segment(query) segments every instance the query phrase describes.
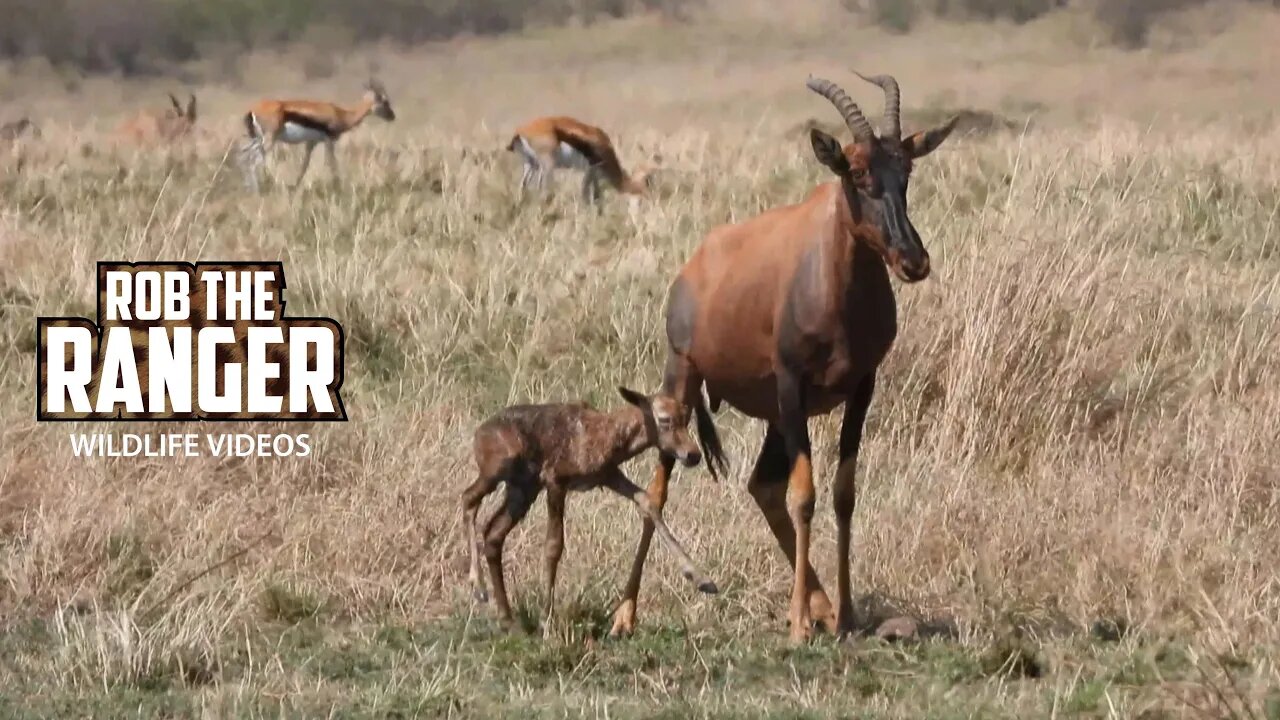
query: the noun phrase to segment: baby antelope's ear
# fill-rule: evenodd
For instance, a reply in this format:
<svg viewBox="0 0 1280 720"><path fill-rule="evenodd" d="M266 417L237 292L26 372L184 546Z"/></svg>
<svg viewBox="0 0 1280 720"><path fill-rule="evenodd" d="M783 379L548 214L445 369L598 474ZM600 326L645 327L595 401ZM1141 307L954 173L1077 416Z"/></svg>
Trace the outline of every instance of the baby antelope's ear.
<svg viewBox="0 0 1280 720"><path fill-rule="evenodd" d="M621 395L627 402L643 409L648 409L649 405L648 398L642 394L620 385L618 389Z"/></svg>

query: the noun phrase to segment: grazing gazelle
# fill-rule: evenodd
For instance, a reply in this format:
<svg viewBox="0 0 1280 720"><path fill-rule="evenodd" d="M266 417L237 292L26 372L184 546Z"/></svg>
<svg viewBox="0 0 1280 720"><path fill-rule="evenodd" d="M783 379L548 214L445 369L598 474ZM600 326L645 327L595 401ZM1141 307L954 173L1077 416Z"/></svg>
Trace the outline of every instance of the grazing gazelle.
<svg viewBox="0 0 1280 720"><path fill-rule="evenodd" d="M258 170L265 161L269 143L272 148L278 143L305 145L304 155L294 188L300 185L307 171L313 151L318 144L324 143L329 166L334 178L339 177L334 147L338 139L361 124L368 115L372 114L386 121L394 121L396 117L385 89L379 81L371 78L366 85L366 91L361 101L354 106L348 107L324 101L298 100L261 100L244 115L243 120L248 136L244 151L247 178L250 186L256 191L258 187Z"/></svg>
<svg viewBox="0 0 1280 720"><path fill-rule="evenodd" d="M811 78L806 86L834 104L854 138L846 147L818 128L810 132L814 154L838 179L818 186L799 204L776 208L740 223L713 228L670 286L666 308L667 356L663 391L694 408L708 467L724 464L723 452L710 416L724 401L748 416L766 421L768 430L747 487L794 571L789 613L791 642L808 641L813 619L843 635L854 628L850 581L850 532L855 500L855 466L865 418L874 391L876 372L897 334L896 302L889 272L905 283L921 282L930 274L929 255L907 214L907 188L913 161L935 150L955 128L956 118L935 129L901 138L898 84L889 76L863 78L881 87L885 95L885 124L880 137L848 94L830 82ZM835 612L810 563L811 523L815 502L808 419L844 406L833 501L837 523L838 605ZM614 635L633 631L640 578L651 532L645 527L624 598L615 614ZM653 506L663 506L672 461L663 457L649 491ZM710 401L710 410L701 401L704 384Z"/></svg>
<svg viewBox="0 0 1280 720"><path fill-rule="evenodd" d="M545 554L547 589L545 615L551 614L558 566L563 549L565 496L567 492L606 488L636 503L648 527L656 527L661 539L677 557L684 575L704 593L717 593L716 585L700 572L664 523L660 509L649 502L647 494L629 480L618 466L654 446L664 455L691 467L700 462L700 451L686 432L687 410L668 394L647 396L625 388L618 388L628 405L607 414L580 403L510 406L479 426L474 435L474 451L479 477L462 495L463 526L470 549L470 581L477 599L487 599L480 568L480 552L485 553L499 617L510 625L512 616L503 576L503 548L508 533L521 521L540 492L547 490L548 521ZM506 498L482 531L476 517L482 500L505 482Z"/></svg>
<svg viewBox="0 0 1280 720"><path fill-rule="evenodd" d="M164 110L144 109L122 122L117 131L118 135L127 141L140 144L177 140L192 133L197 119L197 104L195 96L191 94L185 108L173 94L168 95L172 107Z"/></svg>
<svg viewBox="0 0 1280 720"><path fill-rule="evenodd" d="M570 117L557 116L537 118L517 128L506 149L520 154L525 164L521 182L522 191L535 187L541 189L550 175L558 168L571 169L584 171L582 198L593 203L599 196L601 178L618 192L638 196L646 195L653 170L646 168L629 174L621 165L609 136L601 129Z"/></svg>

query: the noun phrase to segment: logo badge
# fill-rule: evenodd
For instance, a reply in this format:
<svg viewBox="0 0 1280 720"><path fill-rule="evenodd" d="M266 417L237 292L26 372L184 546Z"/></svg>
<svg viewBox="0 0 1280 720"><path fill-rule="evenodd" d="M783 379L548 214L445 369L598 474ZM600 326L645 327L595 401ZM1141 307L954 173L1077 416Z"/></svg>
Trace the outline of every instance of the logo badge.
<svg viewBox="0 0 1280 720"><path fill-rule="evenodd" d="M347 419L339 392L344 376L344 331L339 323L327 317L286 317L284 264L278 262L142 263L99 262L97 266L97 318L37 317L37 421L278 421L282 420L343 421Z"/></svg>

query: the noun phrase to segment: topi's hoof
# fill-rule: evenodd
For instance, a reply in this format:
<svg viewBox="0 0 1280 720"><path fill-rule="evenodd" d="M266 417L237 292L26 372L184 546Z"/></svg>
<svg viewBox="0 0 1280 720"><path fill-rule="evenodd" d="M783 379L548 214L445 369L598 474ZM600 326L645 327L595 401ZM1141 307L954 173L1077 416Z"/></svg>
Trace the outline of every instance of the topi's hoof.
<svg viewBox="0 0 1280 720"><path fill-rule="evenodd" d="M700 592L713 595L718 593L718 587L712 580L705 580L698 584L697 588Z"/></svg>

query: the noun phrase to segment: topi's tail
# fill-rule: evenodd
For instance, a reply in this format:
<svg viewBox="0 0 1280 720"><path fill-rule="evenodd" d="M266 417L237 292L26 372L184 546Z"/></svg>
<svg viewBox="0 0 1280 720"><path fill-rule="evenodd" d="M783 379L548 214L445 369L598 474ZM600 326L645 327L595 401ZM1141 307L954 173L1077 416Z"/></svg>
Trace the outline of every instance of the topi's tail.
<svg viewBox="0 0 1280 720"><path fill-rule="evenodd" d="M703 393L699 390L697 400L694 406L699 442L708 467L714 480L719 480L727 471L727 461L724 450L710 411L703 397Z"/></svg>

